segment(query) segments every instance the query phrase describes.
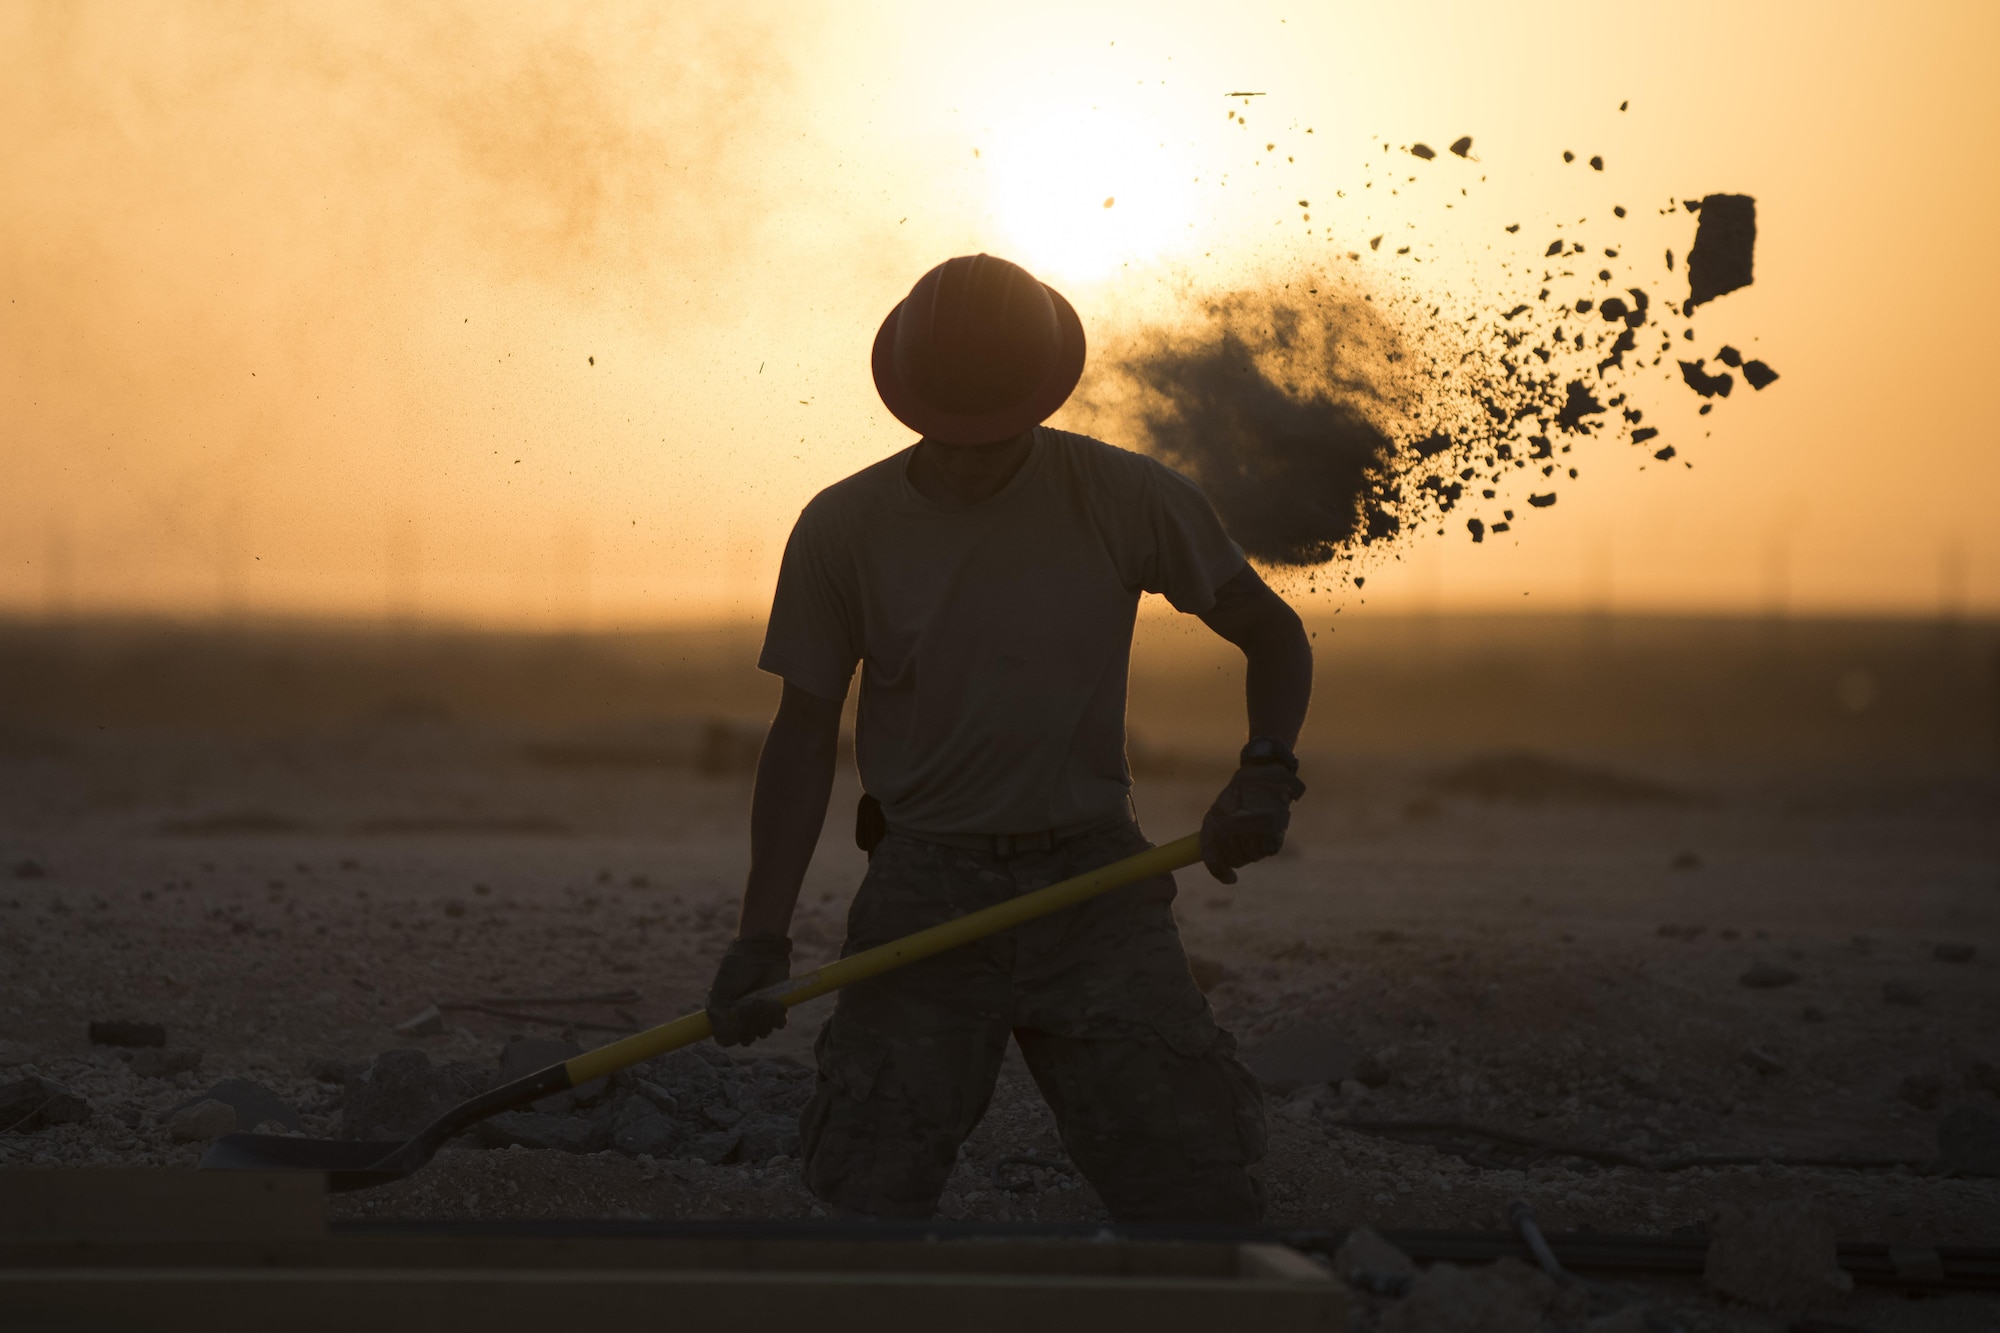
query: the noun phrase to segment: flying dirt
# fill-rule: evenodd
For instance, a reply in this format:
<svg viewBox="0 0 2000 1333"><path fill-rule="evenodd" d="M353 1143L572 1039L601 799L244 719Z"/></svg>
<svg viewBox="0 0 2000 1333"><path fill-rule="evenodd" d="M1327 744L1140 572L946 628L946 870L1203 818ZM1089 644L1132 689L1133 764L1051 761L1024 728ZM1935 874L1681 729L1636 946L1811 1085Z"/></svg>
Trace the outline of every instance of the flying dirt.
<svg viewBox="0 0 2000 1333"><path fill-rule="evenodd" d="M1476 542L1512 530L1518 511L1555 506L1563 486L1579 477L1577 449L1592 442L1643 447L1661 464L1680 455L1646 414L1675 380L1707 400L1729 397L1737 369L1755 391L1777 380L1777 372L1729 346L1692 360L1694 309L1752 282L1756 202L1748 195L1713 194L1660 210L1695 215L1696 232L1679 270L1669 249L1662 274L1641 279L1618 243L1590 245L1571 228L1543 244L1510 225L1513 285L1469 300L1408 284L1399 290L1359 264L1361 251L1309 262L1268 282L1207 297L1175 324L1143 327L1110 339L1080 391L1083 410L1199 482L1246 553L1270 566L1310 567L1453 520ZM1423 171L1476 170L1468 135L1444 158L1420 142L1402 150Z"/></svg>

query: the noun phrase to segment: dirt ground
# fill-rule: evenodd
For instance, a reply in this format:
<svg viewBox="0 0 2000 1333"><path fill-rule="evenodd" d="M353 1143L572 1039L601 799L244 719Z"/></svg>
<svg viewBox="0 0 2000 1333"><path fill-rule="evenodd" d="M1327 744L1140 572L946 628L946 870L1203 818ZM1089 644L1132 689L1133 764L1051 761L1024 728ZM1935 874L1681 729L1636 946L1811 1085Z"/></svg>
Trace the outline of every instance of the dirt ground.
<svg viewBox="0 0 2000 1333"><path fill-rule="evenodd" d="M1309 753L1291 847L1229 889L1183 871L1177 908L1198 978L1247 1051L1315 1041L1358 1078L1271 1091L1271 1153L1261 1168L1275 1222L1501 1228L1508 1200L1525 1199L1545 1230L1662 1233L1705 1223L1722 1203L1817 1197L1845 1239L2000 1245L2000 1180L1935 1172L1939 1120L1956 1106L2000 1106L2000 775L1966 766L1625 762L1661 790L1621 787L1589 769L1567 794L1522 801L1534 772L1504 765L1455 788L1436 779L1450 757ZM451 1009L441 1035L400 1038L390 1029L436 1000L637 990L636 1001L566 1007L582 1043L694 1009L729 935L745 856L748 786L737 736L673 722L644 734L685 740L688 753L551 744L549 729L392 709L343 723L256 732L61 721L7 731L0 766L0 1063L62 1082L90 1102L84 1122L0 1135L0 1165L194 1164L201 1145L173 1141L167 1115L227 1075L253 1079L299 1109L306 1132L339 1133L341 1084L319 1078L334 1063L415 1045L435 1060L493 1061L509 1035L562 1036L564 1028ZM452 1148L411 1181L333 1201L345 1218L818 1217L791 1157L728 1163L519 1149ZM1072 1174L1018 1056L1014 1057L941 1205L947 1219L1088 1219L1104 1215L1090 1187ZM1668 1171L1521 1155L1503 1142L1457 1154L1342 1127L1343 1123L1447 1120L1645 1159L1738 1154L1771 1161ZM846 837L856 788L844 774L794 930L800 967L834 957L862 858ZM1186 760L1139 780L1139 810L1156 841L1194 828L1220 773ZM157 1021L199 1067L153 1078L134 1072L134 1052L89 1044L86 1025L104 1018ZM2000 1302L1923 1303L1866 1295L1850 1307L1878 1327L1991 1327ZM751 1055L806 1062L824 1000ZM1860 1170L1788 1167L1779 1158L1901 1159L1907 1166ZM1745 1319L1685 1292L1690 1328ZM1744 985L1756 968L1784 984Z"/></svg>

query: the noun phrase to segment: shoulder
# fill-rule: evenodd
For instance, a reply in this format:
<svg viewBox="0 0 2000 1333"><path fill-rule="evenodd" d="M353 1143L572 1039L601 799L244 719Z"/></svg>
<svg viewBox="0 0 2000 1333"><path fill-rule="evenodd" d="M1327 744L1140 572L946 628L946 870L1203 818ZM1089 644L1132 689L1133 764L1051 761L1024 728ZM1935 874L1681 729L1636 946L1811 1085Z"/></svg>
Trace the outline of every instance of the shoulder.
<svg viewBox="0 0 2000 1333"><path fill-rule="evenodd" d="M1049 432L1067 469L1083 488L1095 493L1134 498L1144 497L1167 505L1207 500L1198 483L1154 457L1112 445L1085 435L1053 430Z"/></svg>
<svg viewBox="0 0 2000 1333"><path fill-rule="evenodd" d="M1115 446L1088 436L1059 430L1047 429L1054 451L1068 471L1093 488L1120 490L1156 487L1167 478L1184 481L1178 473L1150 456Z"/></svg>
<svg viewBox="0 0 2000 1333"><path fill-rule="evenodd" d="M799 526L815 530L840 530L865 521L882 506L892 503L900 493L902 475L910 450L905 448L822 489L806 505L800 515Z"/></svg>

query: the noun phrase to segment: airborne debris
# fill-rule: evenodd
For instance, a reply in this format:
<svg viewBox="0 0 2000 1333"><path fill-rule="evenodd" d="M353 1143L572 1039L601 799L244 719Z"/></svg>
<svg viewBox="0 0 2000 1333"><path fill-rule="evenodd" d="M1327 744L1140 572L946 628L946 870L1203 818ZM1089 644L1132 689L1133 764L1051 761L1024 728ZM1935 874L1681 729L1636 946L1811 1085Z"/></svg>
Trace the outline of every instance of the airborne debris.
<svg viewBox="0 0 2000 1333"><path fill-rule="evenodd" d="M1756 227L1754 198L1746 195L1718 194L1705 196L1697 205L1690 200L1689 207L1700 214L1695 240L1686 257L1690 291L1686 309L1690 315L1695 308L1722 295L1752 285Z"/></svg>
<svg viewBox="0 0 2000 1333"><path fill-rule="evenodd" d="M1710 374L1704 370L1705 360L1678 362L1686 384L1703 398L1728 397L1733 387L1733 377L1726 373Z"/></svg>
<svg viewBox="0 0 2000 1333"><path fill-rule="evenodd" d="M1469 158L1473 140L1471 136L1467 135L1455 140L1449 147L1449 151L1460 158Z"/></svg>

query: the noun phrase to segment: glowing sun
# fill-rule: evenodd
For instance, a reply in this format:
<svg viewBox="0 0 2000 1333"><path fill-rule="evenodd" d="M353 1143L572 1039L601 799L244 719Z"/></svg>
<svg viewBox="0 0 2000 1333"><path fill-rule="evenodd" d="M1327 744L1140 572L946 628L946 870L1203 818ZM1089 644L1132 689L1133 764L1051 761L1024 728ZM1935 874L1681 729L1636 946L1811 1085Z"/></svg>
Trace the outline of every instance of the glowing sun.
<svg viewBox="0 0 2000 1333"><path fill-rule="evenodd" d="M995 211L1017 260L1043 278L1085 280L1104 278L1124 266L1152 260L1186 244L1191 235L1193 189L1187 161L1170 146L1163 131L1108 106L1074 109L1025 107L1019 119L996 126L989 154Z"/></svg>

